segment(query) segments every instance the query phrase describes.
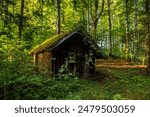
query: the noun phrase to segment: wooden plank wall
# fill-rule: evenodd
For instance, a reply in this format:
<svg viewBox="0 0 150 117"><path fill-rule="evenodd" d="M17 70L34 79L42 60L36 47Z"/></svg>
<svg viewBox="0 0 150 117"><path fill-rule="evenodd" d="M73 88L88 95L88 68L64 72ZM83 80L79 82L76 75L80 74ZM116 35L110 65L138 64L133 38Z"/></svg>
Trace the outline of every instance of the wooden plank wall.
<svg viewBox="0 0 150 117"><path fill-rule="evenodd" d="M38 60L38 71L43 74L48 74L46 75L51 76L51 59L52 57L51 52L45 52L38 54L37 60L38 58L37 62Z"/></svg>

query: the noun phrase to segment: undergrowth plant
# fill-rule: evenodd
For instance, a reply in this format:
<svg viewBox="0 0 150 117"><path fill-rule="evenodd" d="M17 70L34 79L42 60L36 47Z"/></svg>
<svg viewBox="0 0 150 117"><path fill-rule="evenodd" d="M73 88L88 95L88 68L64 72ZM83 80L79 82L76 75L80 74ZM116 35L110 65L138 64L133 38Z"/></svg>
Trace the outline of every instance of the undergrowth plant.
<svg viewBox="0 0 150 117"><path fill-rule="evenodd" d="M64 63L59 70L59 75L58 73L59 78L69 79L68 78L78 79L77 75L76 75L75 71L69 72L69 63L67 57Z"/></svg>

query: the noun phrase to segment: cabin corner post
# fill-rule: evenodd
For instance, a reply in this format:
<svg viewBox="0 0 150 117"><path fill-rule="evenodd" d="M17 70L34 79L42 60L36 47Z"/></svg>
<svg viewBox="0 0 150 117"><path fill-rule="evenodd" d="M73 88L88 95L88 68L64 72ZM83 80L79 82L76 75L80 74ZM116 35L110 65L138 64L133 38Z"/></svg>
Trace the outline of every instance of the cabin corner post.
<svg viewBox="0 0 150 117"><path fill-rule="evenodd" d="M49 59L48 57L49 61L48 64L49 62L48 67L49 65L48 70L48 76L51 77L52 77L52 54L53 53L49 52Z"/></svg>
<svg viewBox="0 0 150 117"><path fill-rule="evenodd" d="M45 75L48 75L46 76L51 77L51 52L47 51L43 52L43 63L45 70L44 71L46 72Z"/></svg>
<svg viewBox="0 0 150 117"><path fill-rule="evenodd" d="M38 74L38 54L36 53L34 53L34 62L35 70Z"/></svg>

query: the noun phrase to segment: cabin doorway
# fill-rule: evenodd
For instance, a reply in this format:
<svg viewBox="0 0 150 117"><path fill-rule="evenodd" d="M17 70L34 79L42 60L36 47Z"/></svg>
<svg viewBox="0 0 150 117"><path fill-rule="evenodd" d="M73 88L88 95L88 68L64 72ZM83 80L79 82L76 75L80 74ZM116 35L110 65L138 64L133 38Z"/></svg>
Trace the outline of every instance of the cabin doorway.
<svg viewBox="0 0 150 117"><path fill-rule="evenodd" d="M65 64L65 63L67 56L66 52L64 51L65 52L61 51L53 51L52 56L52 74L55 76L57 76L62 65Z"/></svg>
<svg viewBox="0 0 150 117"><path fill-rule="evenodd" d="M78 72L79 76L83 76L85 72L85 56L82 54L81 53L78 57Z"/></svg>

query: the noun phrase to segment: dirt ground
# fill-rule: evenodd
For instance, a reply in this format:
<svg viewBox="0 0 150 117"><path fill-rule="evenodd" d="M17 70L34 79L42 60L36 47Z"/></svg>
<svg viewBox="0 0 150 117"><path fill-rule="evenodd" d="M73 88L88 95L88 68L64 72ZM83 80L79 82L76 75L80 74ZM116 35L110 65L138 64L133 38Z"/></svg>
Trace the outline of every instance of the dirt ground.
<svg viewBox="0 0 150 117"><path fill-rule="evenodd" d="M149 75L148 76L150 75L147 71L146 65L138 65L132 62L126 61L128 60L113 59L110 59L106 60L96 60L96 69L95 76L97 79L99 75L100 76L104 78L104 79L110 77L114 78L116 77L112 75L111 72L111 71L116 69L117 70L125 72L132 72L129 74L147 75L145 76Z"/></svg>

